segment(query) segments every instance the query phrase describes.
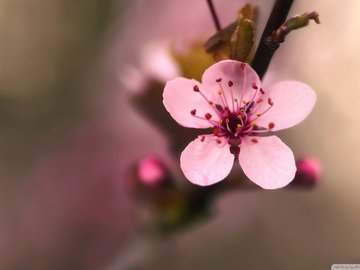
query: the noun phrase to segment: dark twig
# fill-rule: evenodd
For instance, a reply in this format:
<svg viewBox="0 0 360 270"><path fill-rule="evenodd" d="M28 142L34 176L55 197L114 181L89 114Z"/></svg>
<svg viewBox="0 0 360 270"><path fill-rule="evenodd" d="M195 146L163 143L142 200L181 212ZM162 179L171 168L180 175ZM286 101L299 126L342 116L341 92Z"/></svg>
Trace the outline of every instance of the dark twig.
<svg viewBox="0 0 360 270"><path fill-rule="evenodd" d="M266 39L272 35L273 31L280 27L285 21L287 17L289 11L294 0L277 0L275 3L262 35L259 45L255 54L254 59L252 63L252 66L258 74L261 79L263 77L269 65L274 53L277 50L266 45Z"/></svg>
<svg viewBox="0 0 360 270"><path fill-rule="evenodd" d="M209 7L214 23L217 31L220 31L221 29L220 23L217 15L213 4L212 1L213 0L207 0L207 3Z"/></svg>

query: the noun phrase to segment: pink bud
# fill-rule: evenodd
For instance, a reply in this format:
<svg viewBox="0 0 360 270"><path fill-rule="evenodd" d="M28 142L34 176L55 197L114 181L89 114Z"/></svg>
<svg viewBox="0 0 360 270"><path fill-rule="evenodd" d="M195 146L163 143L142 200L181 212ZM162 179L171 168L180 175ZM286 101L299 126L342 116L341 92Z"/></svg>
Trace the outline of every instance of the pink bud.
<svg viewBox="0 0 360 270"><path fill-rule="evenodd" d="M298 176L305 182L309 182L314 183L318 182L321 177L323 173L323 169L322 164L320 160L314 157L308 156L309 157L304 157L299 159L296 161L297 171Z"/></svg>
<svg viewBox="0 0 360 270"><path fill-rule="evenodd" d="M146 185L155 185L160 183L165 180L166 174L166 170L164 165L160 160L159 158L154 157L150 156L150 157L145 158L138 163L138 178L140 182Z"/></svg>

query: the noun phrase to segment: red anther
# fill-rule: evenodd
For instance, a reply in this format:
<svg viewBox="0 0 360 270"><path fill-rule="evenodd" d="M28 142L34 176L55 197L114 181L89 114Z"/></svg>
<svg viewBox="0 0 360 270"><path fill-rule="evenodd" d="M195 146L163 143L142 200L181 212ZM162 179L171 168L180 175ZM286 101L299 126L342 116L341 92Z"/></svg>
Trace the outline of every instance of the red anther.
<svg viewBox="0 0 360 270"><path fill-rule="evenodd" d="M268 104L272 106L274 104L271 98L268 98Z"/></svg>
<svg viewBox="0 0 360 270"><path fill-rule="evenodd" d="M224 113L225 112L223 108L220 104L216 104L215 106L217 110L221 113Z"/></svg>
<svg viewBox="0 0 360 270"><path fill-rule="evenodd" d="M218 139L215 141L219 144L221 144L221 140L219 139Z"/></svg>
<svg viewBox="0 0 360 270"><path fill-rule="evenodd" d="M252 84L252 88L254 89L258 89L258 87L254 81Z"/></svg>
<svg viewBox="0 0 360 270"><path fill-rule="evenodd" d="M269 129L273 129L275 126L276 125L272 122L271 121L268 125Z"/></svg>
<svg viewBox="0 0 360 270"><path fill-rule="evenodd" d="M231 87L233 86L233 82L232 81L228 81L228 86Z"/></svg>
<svg viewBox="0 0 360 270"><path fill-rule="evenodd" d="M190 111L191 115L193 115L193 117L196 113L196 109L194 109Z"/></svg>
<svg viewBox="0 0 360 270"><path fill-rule="evenodd" d="M211 101L209 101L209 105L213 105L213 102Z"/></svg>
<svg viewBox="0 0 360 270"><path fill-rule="evenodd" d="M199 92L200 91L198 86L196 84L193 88L193 89L195 92Z"/></svg>
<svg viewBox="0 0 360 270"><path fill-rule="evenodd" d="M226 106L224 109L225 109L225 111L229 113L230 111L229 107Z"/></svg>
<svg viewBox="0 0 360 270"><path fill-rule="evenodd" d="M201 138L201 142L204 142L205 138L205 136L202 136Z"/></svg>
<svg viewBox="0 0 360 270"><path fill-rule="evenodd" d="M206 113L205 116L206 119L208 120L212 118L212 115L210 113Z"/></svg>
<svg viewBox="0 0 360 270"><path fill-rule="evenodd" d="M215 81L217 82L221 82L222 78L220 78Z"/></svg>
<svg viewBox="0 0 360 270"><path fill-rule="evenodd" d="M240 67L243 71L245 67L245 63L241 63L240 66Z"/></svg>
<svg viewBox="0 0 360 270"><path fill-rule="evenodd" d="M263 94L264 96L265 92L261 87L259 91L262 93L260 94Z"/></svg>
<svg viewBox="0 0 360 270"><path fill-rule="evenodd" d="M254 138L253 139L252 137L251 142L256 143L258 143L258 140Z"/></svg>
<svg viewBox="0 0 360 270"><path fill-rule="evenodd" d="M256 103L260 103L264 101L262 100L264 99L260 98L256 101Z"/></svg>

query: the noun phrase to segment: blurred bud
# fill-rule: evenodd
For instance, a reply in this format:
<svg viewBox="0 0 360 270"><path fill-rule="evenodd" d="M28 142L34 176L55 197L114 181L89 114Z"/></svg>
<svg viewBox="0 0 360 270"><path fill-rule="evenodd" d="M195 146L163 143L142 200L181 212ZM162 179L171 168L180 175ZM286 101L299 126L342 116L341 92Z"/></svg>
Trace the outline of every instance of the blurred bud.
<svg viewBox="0 0 360 270"><path fill-rule="evenodd" d="M177 77L180 76L180 72L179 68L172 55L169 47L166 43L162 42L154 42L146 45L143 49L140 56L141 65L142 69L147 76L153 79L164 83Z"/></svg>
<svg viewBox="0 0 360 270"><path fill-rule="evenodd" d="M307 186L312 186L316 184L322 176L323 172L323 169L322 164L320 160L314 157L308 156L310 157L307 157L301 158L296 161L297 171L295 178L293 182L295 184L297 184Z"/></svg>
<svg viewBox="0 0 360 270"><path fill-rule="evenodd" d="M130 65L128 66L124 66L119 76L120 83L128 90L134 93L141 93L145 91L149 88L150 80L146 76L140 69Z"/></svg>
<svg viewBox="0 0 360 270"><path fill-rule="evenodd" d="M138 163L137 171L137 175L140 182L146 185L152 186L163 182L166 178L167 174L166 169L164 165L160 159L150 156L152 157L149 157L145 158Z"/></svg>

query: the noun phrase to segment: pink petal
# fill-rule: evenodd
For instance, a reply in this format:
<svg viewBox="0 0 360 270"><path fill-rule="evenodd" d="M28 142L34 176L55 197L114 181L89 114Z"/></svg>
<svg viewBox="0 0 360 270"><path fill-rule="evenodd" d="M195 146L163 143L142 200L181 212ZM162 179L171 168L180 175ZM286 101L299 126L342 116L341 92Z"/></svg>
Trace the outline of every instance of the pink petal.
<svg viewBox="0 0 360 270"><path fill-rule="evenodd" d="M310 87L303 83L292 81L285 81L276 84L266 91L264 99L271 98L274 104L273 107L256 121L258 126L268 127L269 123L274 123L275 125L273 131L285 129L293 126L299 123L307 117L313 108L316 100L316 94ZM264 102L263 108L268 104Z"/></svg>
<svg viewBox="0 0 360 270"><path fill-rule="evenodd" d="M200 136L189 144L181 154L180 163L182 171L188 180L193 183L198 185L205 186L214 184L224 179L230 172L233 165L234 157L230 152L229 146L225 139L221 139L207 135L205 135L205 139L202 141L203 136Z"/></svg>
<svg viewBox="0 0 360 270"><path fill-rule="evenodd" d="M208 128L214 126L206 120L199 119L195 117L191 114L191 111L196 110L196 115L204 118L206 113L210 113L212 116L211 120L218 121L219 120L212 107L201 95L200 93L193 90L194 86L196 85L203 91L200 83L195 80L191 80L183 78L178 78L167 82L163 94L163 103L165 107L172 117L181 125L185 127L200 128Z"/></svg>
<svg viewBox="0 0 360 270"><path fill-rule="evenodd" d="M258 137L254 138L248 137L243 138L243 139L239 156L239 163L247 177L256 184L265 189L274 189L284 187L292 181L295 175L296 169L294 157L290 148L286 145L276 136L271 136L267 137ZM253 142L252 140L256 140L258 142Z"/></svg>
<svg viewBox="0 0 360 270"><path fill-rule="evenodd" d="M260 80L256 72L247 64L238 61L232 60L225 60L217 63L208 68L204 73L202 78L202 82L204 89L211 92L212 96L216 101L216 103L222 104L218 94L218 90L222 89L224 93L229 106L231 108L233 102L232 98L242 99L249 100L254 92L253 84L259 87L261 86ZM218 80L221 79L221 82Z"/></svg>

